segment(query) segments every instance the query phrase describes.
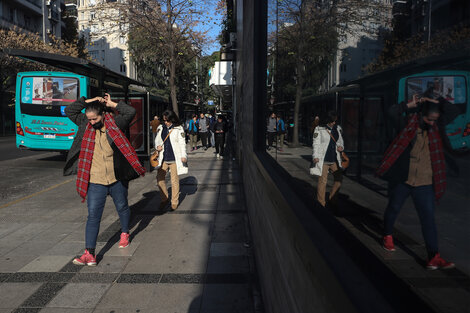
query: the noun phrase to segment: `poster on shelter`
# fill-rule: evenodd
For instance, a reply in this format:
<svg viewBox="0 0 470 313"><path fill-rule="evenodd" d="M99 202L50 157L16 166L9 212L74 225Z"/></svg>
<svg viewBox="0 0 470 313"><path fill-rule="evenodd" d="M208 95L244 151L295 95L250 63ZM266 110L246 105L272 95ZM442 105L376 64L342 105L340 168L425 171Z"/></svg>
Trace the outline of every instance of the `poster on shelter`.
<svg viewBox="0 0 470 313"><path fill-rule="evenodd" d="M407 80L407 97L408 101L411 101L414 94L416 94L420 97L427 97L435 99L443 98L453 104L466 103L466 97L465 78L462 76L428 76L426 77L412 77Z"/></svg>
<svg viewBox="0 0 470 313"><path fill-rule="evenodd" d="M22 96L21 98L23 103L37 104L42 105L67 105L77 100L78 94L78 80L75 78L53 77L27 77L23 79L22 86Z"/></svg>

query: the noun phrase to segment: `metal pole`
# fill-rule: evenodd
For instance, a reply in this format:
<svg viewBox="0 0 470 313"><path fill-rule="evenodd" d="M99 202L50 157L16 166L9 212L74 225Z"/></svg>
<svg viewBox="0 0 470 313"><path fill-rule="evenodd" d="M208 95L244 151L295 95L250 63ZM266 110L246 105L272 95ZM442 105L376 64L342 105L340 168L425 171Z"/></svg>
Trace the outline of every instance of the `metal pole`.
<svg viewBox="0 0 470 313"><path fill-rule="evenodd" d="M43 30L42 28L43 38L43 42L46 43L46 25L45 21L46 17L46 1L42 1L42 7L43 15L42 22Z"/></svg>
<svg viewBox="0 0 470 313"><path fill-rule="evenodd" d="M432 17L431 19L432 5L432 0L429 0L428 11L428 45L431 39L431 25Z"/></svg>

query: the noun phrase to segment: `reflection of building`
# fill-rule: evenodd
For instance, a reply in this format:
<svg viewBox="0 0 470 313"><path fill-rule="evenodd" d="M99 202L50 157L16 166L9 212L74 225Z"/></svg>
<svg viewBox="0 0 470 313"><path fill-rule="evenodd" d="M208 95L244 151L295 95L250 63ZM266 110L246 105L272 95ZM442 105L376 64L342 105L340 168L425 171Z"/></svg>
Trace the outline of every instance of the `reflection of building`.
<svg viewBox="0 0 470 313"><path fill-rule="evenodd" d="M128 49L126 32L129 26L115 20L119 18L119 13L117 9L113 8L113 1L109 0L79 0L77 9L78 17L78 24L80 36L84 36L87 40L87 47L89 55L93 61L97 62L114 71L129 76L127 77L136 78L136 73L134 65L130 57Z"/></svg>
<svg viewBox="0 0 470 313"><path fill-rule="evenodd" d="M394 31L404 38L408 38L421 33L423 34L423 40L425 41L437 31L451 27L460 24L470 24L470 1L454 0L393 0Z"/></svg>
<svg viewBox="0 0 470 313"><path fill-rule="evenodd" d="M386 30L391 28L392 11L391 0L380 0L374 2L375 7L365 10L361 15L366 17L361 25L353 25L349 26L349 32L343 35L333 62L329 66L328 76L321 89L325 91L344 82L356 79L364 74L364 68L376 58L380 54L383 45L381 35Z"/></svg>
<svg viewBox="0 0 470 313"><path fill-rule="evenodd" d="M213 67L210 72L210 79L209 84L216 94L221 98L223 103L227 104L232 102L232 94L233 90L232 77L232 61L217 61Z"/></svg>
<svg viewBox="0 0 470 313"><path fill-rule="evenodd" d="M65 25L62 20L62 13L65 9L65 4L64 0L9 0L7 1L0 1L0 27L9 29L15 27L30 33L39 33L45 42L48 42L50 36L52 35L60 38L65 29Z"/></svg>

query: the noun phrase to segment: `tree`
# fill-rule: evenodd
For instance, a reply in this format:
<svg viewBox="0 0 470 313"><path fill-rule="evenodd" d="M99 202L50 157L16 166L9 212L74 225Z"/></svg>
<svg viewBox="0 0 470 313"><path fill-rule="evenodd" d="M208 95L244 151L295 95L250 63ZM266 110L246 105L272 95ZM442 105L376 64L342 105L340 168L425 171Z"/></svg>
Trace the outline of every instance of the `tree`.
<svg viewBox="0 0 470 313"><path fill-rule="evenodd" d="M167 78L171 102L174 111L178 114L177 89L177 72L184 68L183 64L198 55L206 39L205 32L196 30L204 18L209 18L210 11L204 11L209 1L197 0L129 0L124 3L112 3L119 12L119 22L129 26L130 51L136 63L141 66L155 65L153 69L145 69L144 71L160 72L157 76L160 83ZM137 69L142 70L142 66Z"/></svg>
<svg viewBox="0 0 470 313"><path fill-rule="evenodd" d="M418 59L432 56L443 55L449 52L466 50L464 51L470 51L470 26L466 25L458 25L451 28L442 30L433 35L428 43L422 43L423 34L419 33L412 37L407 39L403 39L395 36L393 32L389 34L384 47L377 59L365 68L370 73L381 71L396 66L410 62Z"/></svg>
<svg viewBox="0 0 470 313"><path fill-rule="evenodd" d="M83 36L79 36L77 24L76 17L72 16L66 11L64 11L62 19L66 26L61 38L64 42L69 44L76 45L78 50L78 57L83 58L87 58L86 42Z"/></svg>
<svg viewBox="0 0 470 313"><path fill-rule="evenodd" d="M24 60L17 57L10 56L5 53L3 49L21 49L33 51L41 51L45 52L78 57L78 48L76 44L66 43L61 40L54 37L50 37L50 44L45 44L37 34L33 34L22 32L20 29L15 28L7 30L0 28L0 99L3 99L2 94L8 89L12 88L15 83L16 74L21 71L46 70L50 68L44 65L37 63Z"/></svg>
<svg viewBox="0 0 470 313"><path fill-rule="evenodd" d="M385 5L380 2L365 0L333 1L305 0L281 0L277 1L276 13L270 13L276 15L277 33L270 32L269 37L271 41L271 63L275 64L274 69L275 80L277 86L284 80L289 85L295 85L294 126L292 146L299 146L299 115L301 100L306 88L318 89L328 69L328 65L336 54L340 40L349 35L367 32L363 25L365 21L375 21L382 16L376 13ZM285 92L273 87L274 94ZM292 92L292 88L287 88L288 92Z"/></svg>
<svg viewBox="0 0 470 313"><path fill-rule="evenodd" d="M76 45L64 42L54 37L50 37L50 44L45 44L37 34L26 33L19 29L14 28L12 29L0 29L0 111L3 115L3 104L8 103L9 99L6 98L7 91L14 90L17 73L23 71L48 70L52 68L38 63L24 60L17 57L10 56L5 53L4 49L21 49L33 51L40 51L78 57L78 49Z"/></svg>

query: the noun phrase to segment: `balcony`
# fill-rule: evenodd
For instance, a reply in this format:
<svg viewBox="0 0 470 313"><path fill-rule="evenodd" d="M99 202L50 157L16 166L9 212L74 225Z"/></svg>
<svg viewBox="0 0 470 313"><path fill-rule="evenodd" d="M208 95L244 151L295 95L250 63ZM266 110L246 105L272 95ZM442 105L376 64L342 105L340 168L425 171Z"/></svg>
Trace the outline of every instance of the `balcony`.
<svg viewBox="0 0 470 313"><path fill-rule="evenodd" d="M12 0L14 1L9 1L9 5L14 6L12 7L19 6L24 9L28 10L35 13L37 15L43 15L42 10L42 1L38 0Z"/></svg>

